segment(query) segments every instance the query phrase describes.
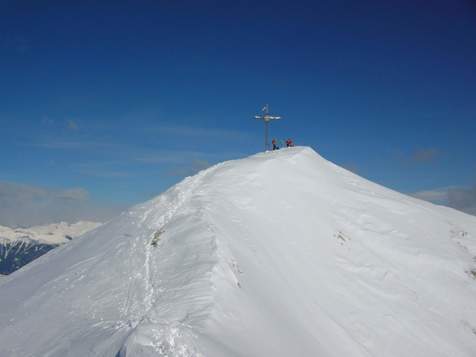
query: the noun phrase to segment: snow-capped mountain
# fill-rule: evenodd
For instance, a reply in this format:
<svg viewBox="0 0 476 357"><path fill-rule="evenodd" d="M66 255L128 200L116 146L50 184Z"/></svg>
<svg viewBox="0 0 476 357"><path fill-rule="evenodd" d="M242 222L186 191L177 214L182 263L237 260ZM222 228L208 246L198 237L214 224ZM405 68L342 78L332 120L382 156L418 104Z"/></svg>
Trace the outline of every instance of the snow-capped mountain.
<svg viewBox="0 0 476 357"><path fill-rule="evenodd" d="M62 244L93 229L98 227L101 223L85 221L80 221L73 224L64 222L26 228L12 228L0 226L0 274L9 274L52 249L57 247Z"/></svg>
<svg viewBox="0 0 476 357"><path fill-rule="evenodd" d="M170 356L287 356L472 357L476 355L476 243L476 218L449 208L431 204L379 186L331 163L308 148L299 147L258 154L245 159L221 163L186 179L155 199L135 207L115 219L59 248L0 281L0 356Z"/></svg>

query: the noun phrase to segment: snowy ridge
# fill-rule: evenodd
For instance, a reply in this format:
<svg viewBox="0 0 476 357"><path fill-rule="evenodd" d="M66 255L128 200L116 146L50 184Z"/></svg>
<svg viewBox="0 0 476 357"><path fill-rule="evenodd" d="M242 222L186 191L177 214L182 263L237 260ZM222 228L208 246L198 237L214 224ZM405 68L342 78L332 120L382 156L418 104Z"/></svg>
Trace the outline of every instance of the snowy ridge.
<svg viewBox="0 0 476 357"><path fill-rule="evenodd" d="M0 281L0 356L215 356L464 356L476 356L476 243L476 218L445 207L436 206L382 187L332 164L308 148L292 148L219 164L183 181L155 199L135 207L114 220L54 251ZM30 337L25 345L25 333Z"/></svg>
<svg viewBox="0 0 476 357"><path fill-rule="evenodd" d="M186 180L152 202L133 212L140 220L140 224L153 228L154 232L163 232L161 240L155 248L151 243L153 239L153 233L145 247L144 271L140 276L144 281L144 306L132 315L135 320L131 324L133 328L120 351L120 356L131 356L147 352L152 354L157 353L161 355L200 356L198 350L194 347L191 326L200 323L207 318L212 302L212 286L211 275L218 262L216 240L211 225L205 223L203 206L200 202L200 193L194 192L209 172L208 170ZM184 213L180 210L187 204L197 207L194 209L186 208ZM178 237L174 241L166 240L168 236ZM165 211L157 211L156 207L164 207ZM181 267L180 273L175 272L177 265ZM160 272L165 277L160 279ZM159 255L154 255L157 249Z"/></svg>

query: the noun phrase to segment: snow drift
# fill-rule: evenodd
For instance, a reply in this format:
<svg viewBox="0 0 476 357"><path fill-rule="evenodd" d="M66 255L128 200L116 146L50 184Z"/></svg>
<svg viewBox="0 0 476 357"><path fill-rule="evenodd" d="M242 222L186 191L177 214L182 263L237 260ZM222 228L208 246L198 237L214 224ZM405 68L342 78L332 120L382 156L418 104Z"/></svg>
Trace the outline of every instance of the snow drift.
<svg viewBox="0 0 476 357"><path fill-rule="evenodd" d="M300 147L254 155L245 159L221 163L185 180L151 201L139 205L99 228L49 253L0 282L0 356L337 356L476 356L476 304L475 255L476 218L445 207L436 206L398 193L368 181L327 161L310 149Z"/></svg>

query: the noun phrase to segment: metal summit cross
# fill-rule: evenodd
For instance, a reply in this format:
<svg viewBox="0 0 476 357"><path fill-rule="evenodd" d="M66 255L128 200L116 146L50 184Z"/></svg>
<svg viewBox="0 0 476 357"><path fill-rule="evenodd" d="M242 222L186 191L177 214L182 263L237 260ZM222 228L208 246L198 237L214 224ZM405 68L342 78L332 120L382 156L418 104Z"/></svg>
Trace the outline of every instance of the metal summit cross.
<svg viewBox="0 0 476 357"><path fill-rule="evenodd" d="M269 124L271 120L276 120L281 119L281 116L273 116L269 114L269 106L267 103L262 109L262 114L260 115L255 115L254 118L259 120L263 120L265 125L265 134L264 143L265 151L269 149L269 142L268 138L269 132Z"/></svg>

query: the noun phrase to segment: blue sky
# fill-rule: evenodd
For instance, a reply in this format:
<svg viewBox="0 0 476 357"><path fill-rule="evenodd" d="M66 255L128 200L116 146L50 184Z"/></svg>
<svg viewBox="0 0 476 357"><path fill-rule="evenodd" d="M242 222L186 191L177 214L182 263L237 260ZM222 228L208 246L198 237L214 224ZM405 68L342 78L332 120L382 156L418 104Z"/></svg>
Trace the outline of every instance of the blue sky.
<svg viewBox="0 0 476 357"><path fill-rule="evenodd" d="M472 1L321 1L317 2L259 1L85 1L77 4L61 1L3 1L0 7L0 213L28 205L37 196L25 196L24 190L40 189L48 199L45 211L67 192L83 192L70 200L80 200L85 208L119 209L156 195L185 176L213 163L254 153L262 149L262 125L250 119L266 103L285 119L272 127L272 135L280 138L293 137L297 144L313 146L321 155L374 181L406 193L431 192L444 202L449 187L472 196L476 179L476 40L476 7ZM2 192L10 196L10 204L1 201Z"/></svg>

